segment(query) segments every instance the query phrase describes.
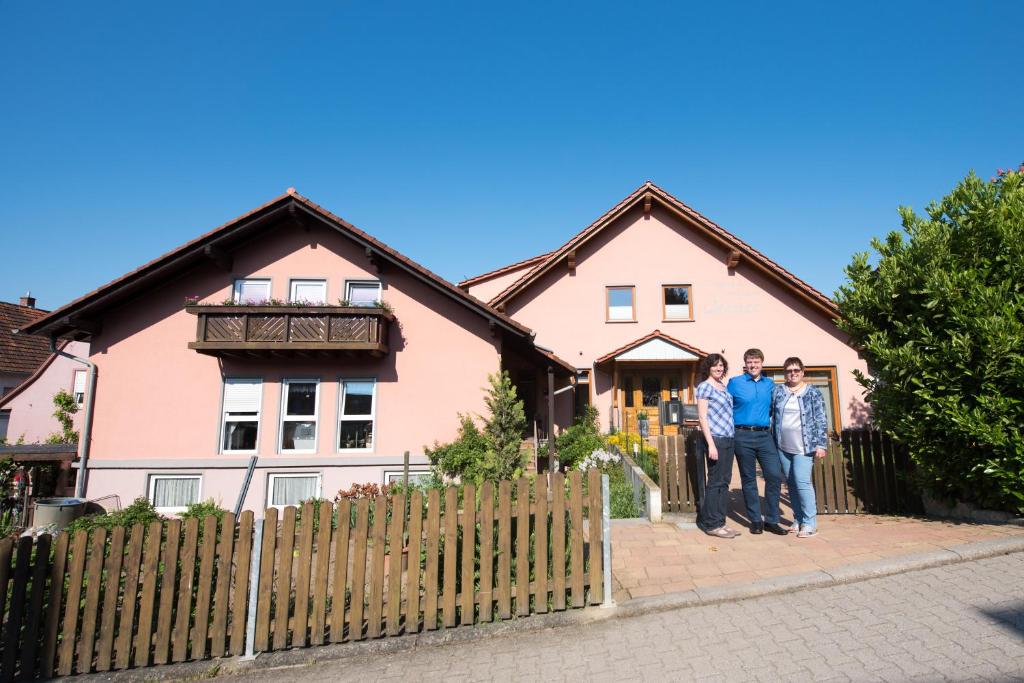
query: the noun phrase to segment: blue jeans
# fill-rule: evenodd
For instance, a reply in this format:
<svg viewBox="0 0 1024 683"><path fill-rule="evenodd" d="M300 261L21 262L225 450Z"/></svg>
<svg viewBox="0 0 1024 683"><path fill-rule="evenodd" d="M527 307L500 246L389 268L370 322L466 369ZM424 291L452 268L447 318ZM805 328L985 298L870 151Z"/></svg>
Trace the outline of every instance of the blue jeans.
<svg viewBox="0 0 1024 683"><path fill-rule="evenodd" d="M815 493L812 483L812 472L814 460L814 453L806 454L794 454L779 450L781 465L788 487L793 509L795 521L803 528L816 529L816 500Z"/></svg>
<svg viewBox="0 0 1024 683"><path fill-rule="evenodd" d="M778 524L780 520L780 510L779 505L781 494L782 472L779 456L774 439L769 431L753 431L737 429L735 433L735 453L739 468L743 494L748 517L752 525L764 522L771 524ZM756 477L756 467L759 463L765 480L765 499L766 509L763 521Z"/></svg>

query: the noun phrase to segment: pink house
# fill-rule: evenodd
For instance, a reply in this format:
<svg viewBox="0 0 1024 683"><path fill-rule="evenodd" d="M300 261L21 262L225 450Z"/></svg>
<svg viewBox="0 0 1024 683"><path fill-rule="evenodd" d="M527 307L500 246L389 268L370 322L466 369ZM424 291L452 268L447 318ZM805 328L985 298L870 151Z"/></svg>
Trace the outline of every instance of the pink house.
<svg viewBox="0 0 1024 683"><path fill-rule="evenodd" d="M251 464L255 464L243 506L288 505L316 496L330 497L354 482L382 482L400 476L406 451L414 470L426 470L423 446L455 437L458 413L482 413L487 374L506 368L532 383L531 406L539 406L548 380L562 388L570 383L574 367L534 345L532 331L291 190L283 195L27 325L23 333L88 340L97 375L85 399L95 406L91 432L79 452L88 499L117 495L122 505L146 495L164 512L174 512L195 501L211 498L233 508Z"/></svg>
<svg viewBox="0 0 1024 683"><path fill-rule="evenodd" d="M123 504L143 494L168 513L210 497L231 508L253 465L245 508L292 504L316 495L328 497L355 482L384 482L398 476L407 450L414 470L426 470L423 446L455 437L458 413L481 413L486 376L501 368L509 371L526 405L530 438L561 430L589 403L597 407L603 427L635 430L639 410L648 413L653 433L672 434L693 418L697 362L709 352L724 352L738 374L745 347L761 347L770 373L777 375L785 357L798 354L809 367L808 377L826 392L834 430L859 424L866 414L851 372L867 368L834 325L835 304L779 265L651 183L645 184L556 250L453 285L292 190L26 326L25 333L90 341L89 357L98 372L85 397L96 413L80 452L89 499L116 494Z"/></svg>
<svg viewBox="0 0 1024 683"><path fill-rule="evenodd" d="M695 420L694 397L697 362L713 351L726 354L732 375L742 373L743 351L751 346L763 349L769 374L781 381L784 358L799 355L808 367L807 378L825 391L833 429L861 425L867 413L852 371L868 369L833 322L839 313L833 301L770 259L649 181L556 250L464 281L459 286L537 332L536 342L576 365L575 403L568 393L557 402L558 421L564 423L587 402L597 407L603 426L636 430L637 413L643 409L649 417L652 433L675 434L680 424Z"/></svg>

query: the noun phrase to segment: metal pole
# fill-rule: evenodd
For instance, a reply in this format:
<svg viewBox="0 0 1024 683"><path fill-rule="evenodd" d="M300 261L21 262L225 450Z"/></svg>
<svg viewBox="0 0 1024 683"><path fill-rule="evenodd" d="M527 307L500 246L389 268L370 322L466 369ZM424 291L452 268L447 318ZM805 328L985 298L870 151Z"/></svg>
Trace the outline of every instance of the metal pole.
<svg viewBox="0 0 1024 683"><path fill-rule="evenodd" d="M548 435L549 457L549 471L558 471L558 463L557 454L555 446L555 419L554 396L554 372L552 367L547 367L548 385Z"/></svg>
<svg viewBox="0 0 1024 683"><path fill-rule="evenodd" d="M405 450L403 458L403 488L407 493L409 485L410 452Z"/></svg>
<svg viewBox="0 0 1024 683"><path fill-rule="evenodd" d="M603 473L602 478L602 525L603 537L602 541L603 567L603 590L604 598L601 607L613 607L615 603L612 597L612 590L611 573L612 569L611 550L610 505L610 492L609 475Z"/></svg>
<svg viewBox="0 0 1024 683"><path fill-rule="evenodd" d="M259 596L259 571L261 562L263 529L263 519L257 519L255 523L253 545L253 550L251 554L249 585L249 597L246 618L246 624L245 653L241 660L251 660L255 658L254 645L257 607Z"/></svg>

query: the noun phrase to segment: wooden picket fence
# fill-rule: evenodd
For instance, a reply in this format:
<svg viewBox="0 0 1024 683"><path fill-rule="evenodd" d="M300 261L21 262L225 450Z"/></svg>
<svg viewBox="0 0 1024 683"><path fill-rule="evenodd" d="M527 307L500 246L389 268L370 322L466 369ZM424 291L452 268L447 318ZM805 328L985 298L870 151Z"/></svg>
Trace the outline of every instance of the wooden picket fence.
<svg viewBox="0 0 1024 683"><path fill-rule="evenodd" d="M599 471L591 469L585 481L579 472L492 483L410 493L354 500L307 502L301 508L267 509L261 523L249 510L240 515L169 521L108 530L0 541L0 680L19 680L133 668L241 654L246 650L246 614L255 609L255 652L353 641L464 626L602 603L604 595L602 492ZM250 605L250 562L258 559L256 605Z"/></svg>
<svg viewBox="0 0 1024 683"><path fill-rule="evenodd" d="M919 496L909 488L908 480L913 466L905 448L877 430L848 429L841 432L839 440L831 442L827 457L815 461L811 479L816 493L817 513L824 514L872 513L877 514L914 514L922 511ZM663 511L668 512L695 512L702 496L706 477L702 438L696 429L688 429L675 436L659 436L654 438L658 452Z"/></svg>

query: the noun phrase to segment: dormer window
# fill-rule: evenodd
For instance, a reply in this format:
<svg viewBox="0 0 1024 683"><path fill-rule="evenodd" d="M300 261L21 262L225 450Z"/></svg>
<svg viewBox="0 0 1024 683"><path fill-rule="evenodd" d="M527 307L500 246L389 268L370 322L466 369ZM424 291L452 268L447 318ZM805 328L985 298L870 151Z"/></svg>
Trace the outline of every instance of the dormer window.
<svg viewBox="0 0 1024 683"><path fill-rule="evenodd" d="M263 278L251 278L249 279L239 279L235 281L233 297L236 304L252 304L265 302L271 299L271 280Z"/></svg>

